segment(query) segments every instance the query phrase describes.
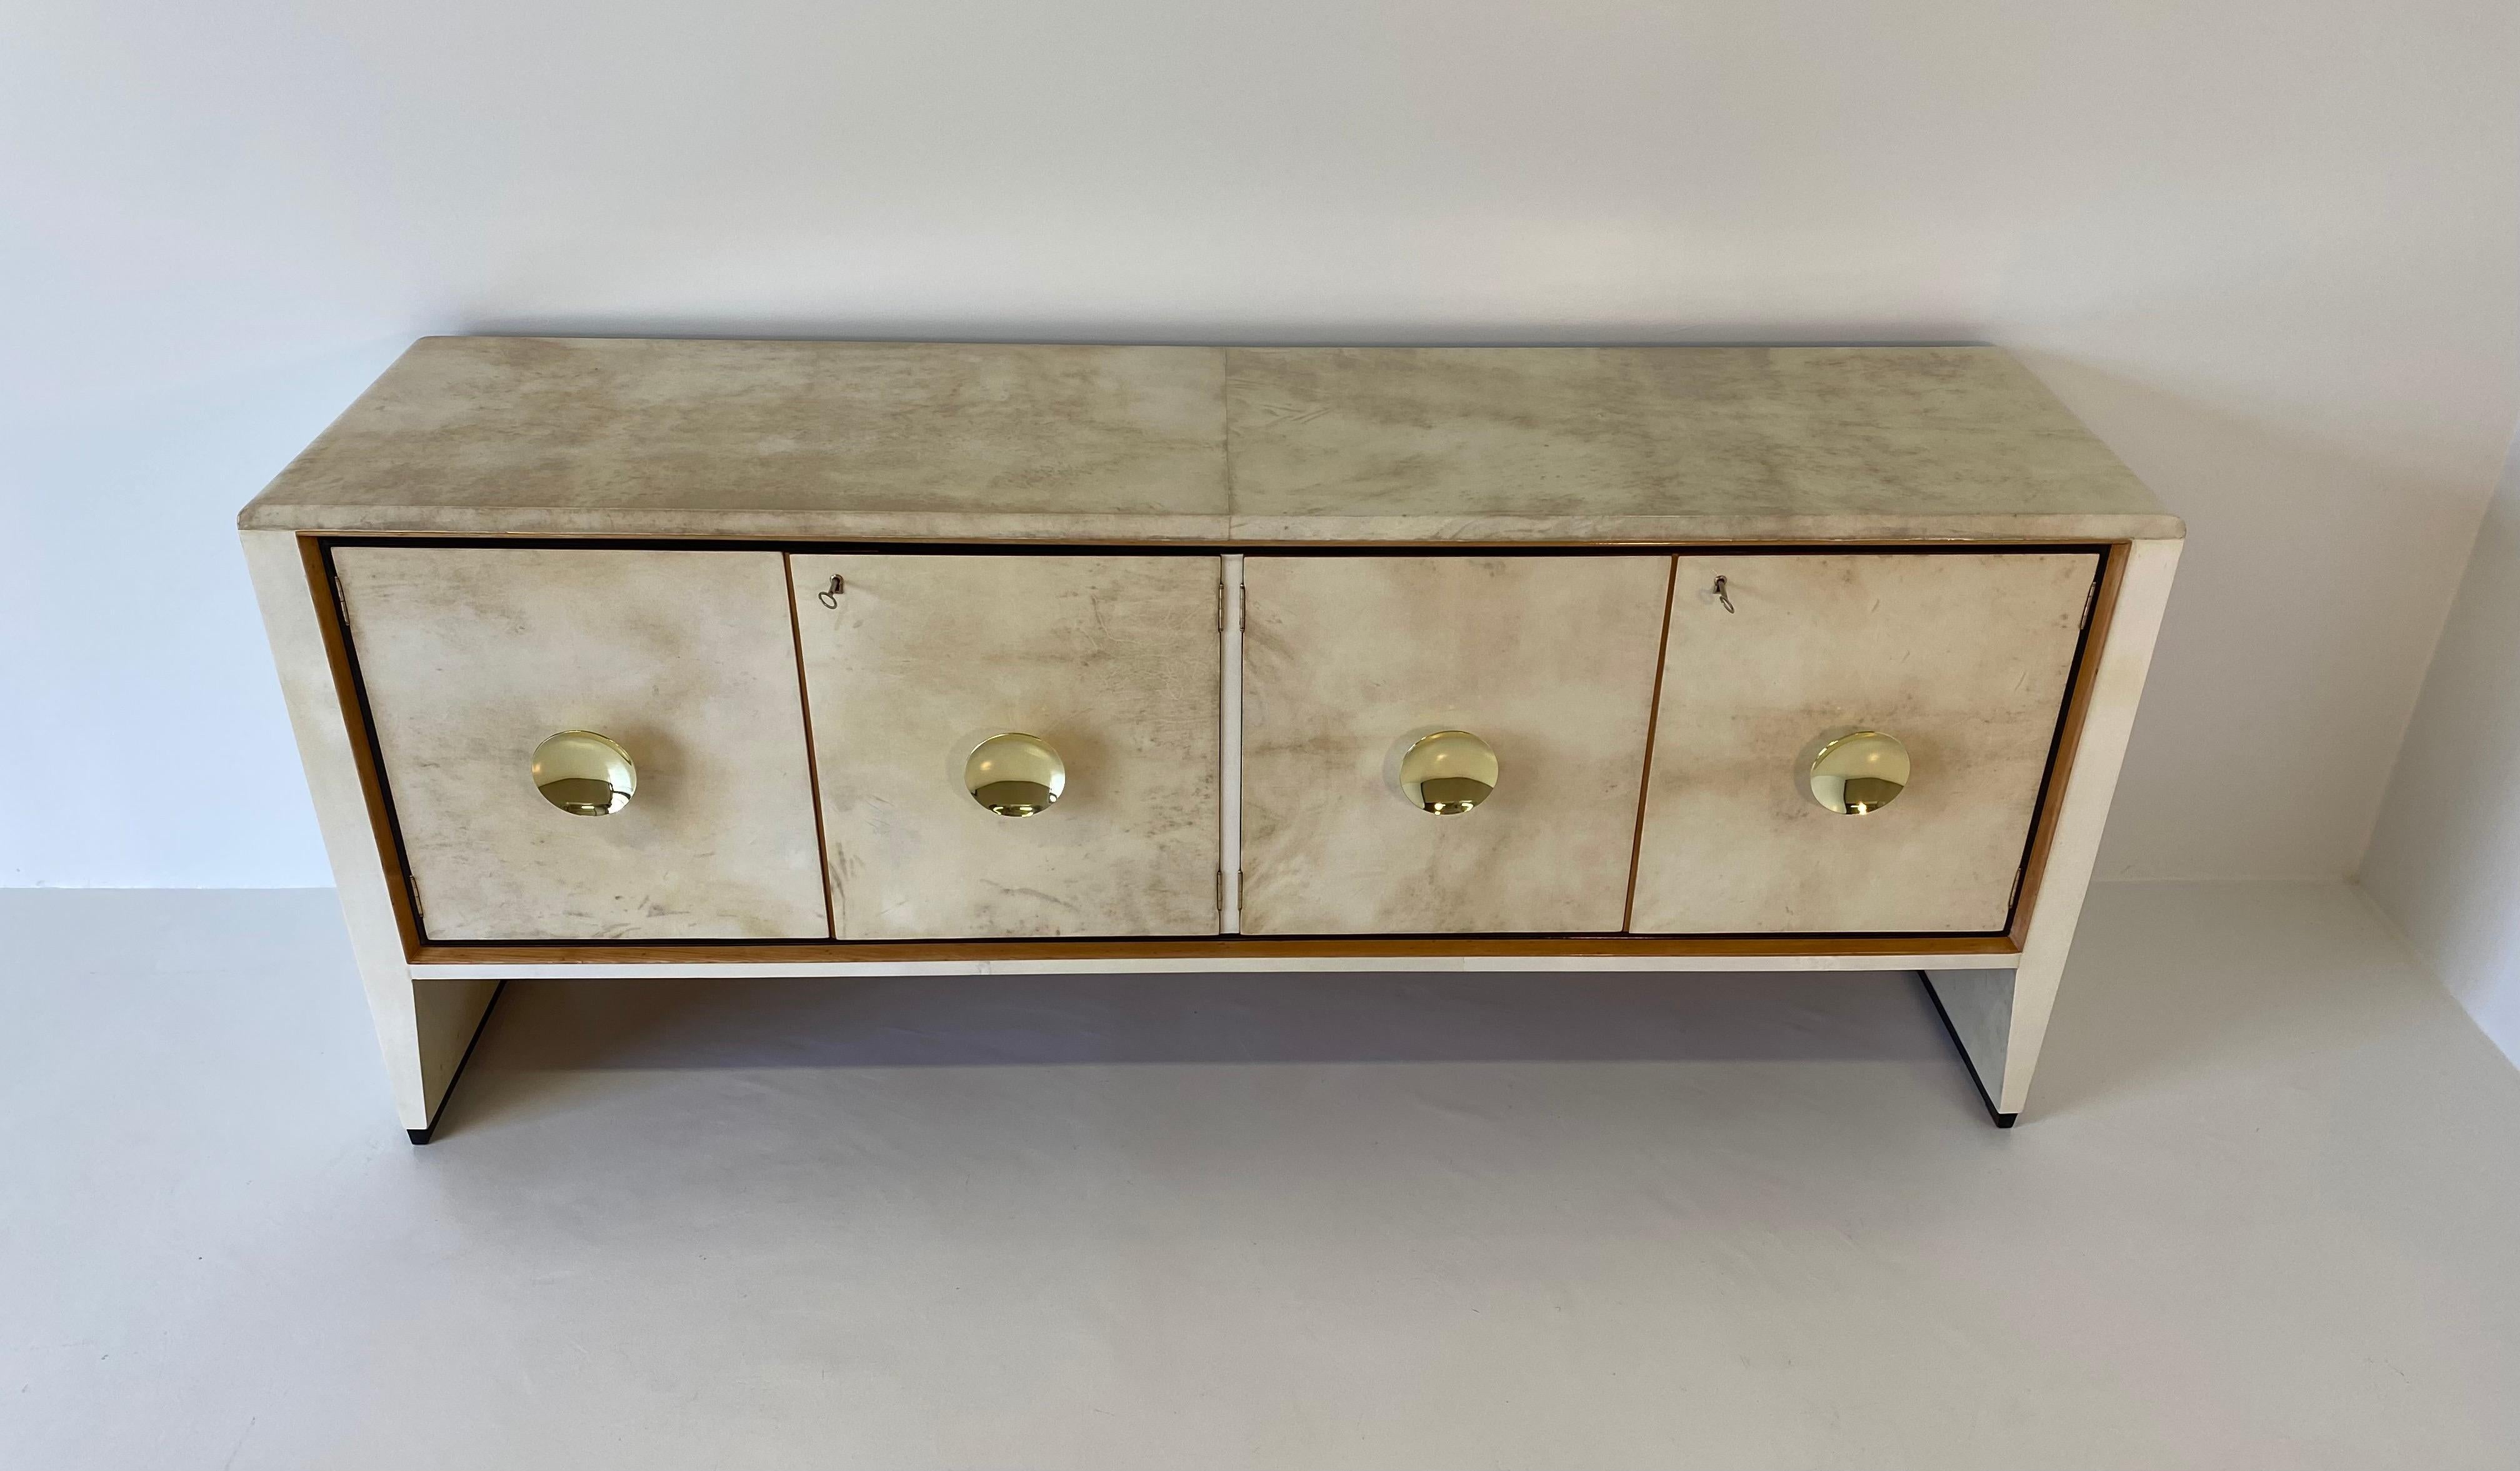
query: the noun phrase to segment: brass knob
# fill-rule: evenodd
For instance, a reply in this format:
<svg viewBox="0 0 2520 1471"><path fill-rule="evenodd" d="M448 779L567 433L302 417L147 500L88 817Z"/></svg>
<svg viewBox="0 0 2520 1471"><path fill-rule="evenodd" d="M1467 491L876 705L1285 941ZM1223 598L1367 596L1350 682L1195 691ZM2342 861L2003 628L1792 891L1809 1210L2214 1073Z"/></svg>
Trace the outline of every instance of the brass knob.
<svg viewBox="0 0 2520 1471"><path fill-rule="evenodd" d="M1022 733L1002 733L979 741L965 760L963 776L967 790L979 805L1002 818L1021 818L1037 815L1055 804L1064 792L1065 768L1058 752L1039 736Z"/></svg>
<svg viewBox="0 0 2520 1471"><path fill-rule="evenodd" d="M1396 781L1403 798L1421 811L1440 816L1465 815L1493 794L1500 767L1494 750L1480 736L1458 730L1442 730L1417 737L1399 757Z"/></svg>
<svg viewBox="0 0 2520 1471"><path fill-rule="evenodd" d="M1911 760L1905 744L1889 735L1868 729L1842 729L1822 734L1803 753L1797 768L1801 788L1814 802L1834 814L1864 816L1880 810L1899 796L1911 779Z"/></svg>
<svg viewBox="0 0 2520 1471"><path fill-rule="evenodd" d="M637 768L626 750L614 740L594 732L571 730L552 735L535 746L530 770L537 789L551 804L569 814L597 818L618 812L631 798L637 787Z"/></svg>

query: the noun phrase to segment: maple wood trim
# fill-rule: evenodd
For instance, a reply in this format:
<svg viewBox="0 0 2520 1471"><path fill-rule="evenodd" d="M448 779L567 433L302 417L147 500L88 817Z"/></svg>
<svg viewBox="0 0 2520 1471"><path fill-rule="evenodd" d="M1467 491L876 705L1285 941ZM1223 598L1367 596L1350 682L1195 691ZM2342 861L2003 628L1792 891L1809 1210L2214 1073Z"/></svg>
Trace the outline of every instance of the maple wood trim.
<svg viewBox="0 0 2520 1471"><path fill-rule="evenodd" d="M373 735L366 693L351 651L341 596L332 573L327 540L312 534L301 534L296 542L325 652L373 832L398 935L407 957L427 947L413 899L395 817L392 813Z"/></svg>
<svg viewBox="0 0 2520 1471"><path fill-rule="evenodd" d="M810 686L805 669L800 614L797 606L792 553L781 553L781 573L787 600L806 758L810 796L813 803L817 863L825 900L827 938L836 939L837 908L833 895L832 867L834 858L827 838L823 800L820 793L818 749L814 734Z"/></svg>
<svg viewBox="0 0 2520 1471"><path fill-rule="evenodd" d="M1635 901L1641 869L1642 843L1647 818L1651 776L1675 599L1678 556L1667 557L1666 595L1651 685L1636 816L1622 917L1622 930L1633 929Z"/></svg>
<svg viewBox="0 0 2520 1471"><path fill-rule="evenodd" d="M424 944L411 951L410 961L418 965L504 964L798 963L1070 959L1140 960L1213 958L1357 958L1391 957L1788 957L2017 955L2019 946L2007 935L1914 934L1824 936L1538 936L1325 937L1280 938L1233 936L1138 939L831 942L704 942L498 945L488 943Z"/></svg>
<svg viewBox="0 0 2520 1471"><path fill-rule="evenodd" d="M2087 722L2133 544L2122 542L2104 547L2090 614L2082 633L2069 692L2045 776L2006 934L2017 952L2026 941L2084 729Z"/></svg>

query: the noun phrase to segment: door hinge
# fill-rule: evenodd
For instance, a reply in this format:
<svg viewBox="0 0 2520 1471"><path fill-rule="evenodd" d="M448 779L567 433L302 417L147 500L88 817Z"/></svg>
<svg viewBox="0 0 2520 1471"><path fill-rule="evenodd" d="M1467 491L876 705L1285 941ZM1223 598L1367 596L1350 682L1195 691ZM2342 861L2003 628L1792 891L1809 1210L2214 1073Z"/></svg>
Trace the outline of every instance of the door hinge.
<svg viewBox="0 0 2520 1471"><path fill-rule="evenodd" d="M2081 621L2078 627L2087 629L2095 606L2098 584L2096 575L2087 591L2087 595Z"/></svg>
<svg viewBox="0 0 2520 1471"><path fill-rule="evenodd" d="M349 610L347 606L345 589L337 579L332 586L338 613L344 628L348 626L350 619Z"/></svg>
<svg viewBox="0 0 2520 1471"><path fill-rule="evenodd" d="M416 878L408 879L408 888L415 918L425 918L426 909L420 886Z"/></svg>
<svg viewBox="0 0 2520 1471"><path fill-rule="evenodd" d="M1216 588L1215 614L1215 629L1221 633L1226 627L1227 605L1227 589L1221 579Z"/></svg>
<svg viewBox="0 0 2520 1471"><path fill-rule="evenodd" d="M1220 869L1214 876L1214 902L1216 910L1222 914L1225 884L1225 873Z"/></svg>

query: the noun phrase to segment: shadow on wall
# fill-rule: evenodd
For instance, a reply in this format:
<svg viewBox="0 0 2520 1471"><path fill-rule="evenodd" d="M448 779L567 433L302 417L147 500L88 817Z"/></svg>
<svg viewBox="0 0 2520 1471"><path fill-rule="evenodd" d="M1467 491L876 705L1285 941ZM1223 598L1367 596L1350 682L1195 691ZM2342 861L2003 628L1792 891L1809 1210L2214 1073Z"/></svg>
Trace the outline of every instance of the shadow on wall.
<svg viewBox="0 0 2520 1471"><path fill-rule="evenodd" d="M2443 569L2457 565L2477 526L2477 486L2492 468L2464 454L2406 438L2400 426L2351 423L2314 402L2246 402L2231 386L2140 380L2086 362L2024 349L2019 355L2188 525L2189 535L2099 860L2098 878L2340 878L2353 871L2380 809L2381 789L2455 586Z"/></svg>
<svg viewBox="0 0 2520 1471"><path fill-rule="evenodd" d="M451 334L508 335L1061 343L1117 345L1367 346L1669 345L1732 346L1816 345L1983 345L1990 340L1972 324L1955 319L1692 322L1688 321L1542 322L1499 318L1482 321L1342 317L1291 323L1282 318L1122 314L1082 319L1013 317L981 321L961 317L855 315L835 318L646 314L624 318L506 316L477 318L443 330Z"/></svg>
<svg viewBox="0 0 2520 1471"><path fill-rule="evenodd" d="M2408 733L2361 877L2374 899L2505 1055L2520 1063L2520 830L2510 821L2520 782L2507 751L2511 733L2520 720L2520 439L2516 439L2501 483L2476 543Z"/></svg>

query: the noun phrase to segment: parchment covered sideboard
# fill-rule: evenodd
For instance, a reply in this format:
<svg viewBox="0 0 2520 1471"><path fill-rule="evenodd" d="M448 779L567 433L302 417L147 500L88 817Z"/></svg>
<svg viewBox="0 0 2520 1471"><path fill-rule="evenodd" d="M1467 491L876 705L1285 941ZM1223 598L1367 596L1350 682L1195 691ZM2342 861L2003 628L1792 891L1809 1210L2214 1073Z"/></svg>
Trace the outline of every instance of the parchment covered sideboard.
<svg viewBox="0 0 2520 1471"><path fill-rule="evenodd" d="M241 514L243 537L405 1128L424 1142L502 983L511 978L1270 969L1917 970L2000 1124L2023 1108L2184 533L2140 483L2021 367L1994 347L1247 348L447 337L420 340Z"/></svg>

